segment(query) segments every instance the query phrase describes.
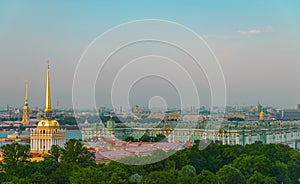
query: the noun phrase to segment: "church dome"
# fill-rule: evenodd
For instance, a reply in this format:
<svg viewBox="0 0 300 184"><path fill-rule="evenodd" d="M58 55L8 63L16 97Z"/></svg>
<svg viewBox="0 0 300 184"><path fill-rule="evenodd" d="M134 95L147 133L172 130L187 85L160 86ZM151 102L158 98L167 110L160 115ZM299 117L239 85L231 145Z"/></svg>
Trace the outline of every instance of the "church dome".
<svg viewBox="0 0 300 184"><path fill-rule="evenodd" d="M40 121L39 120L38 126L41 127L46 127L44 126L52 127L56 127L54 126L59 127L60 126L58 122L56 120L52 120L44 119Z"/></svg>
<svg viewBox="0 0 300 184"><path fill-rule="evenodd" d="M263 112L264 111L260 112L260 116L262 117L266 114Z"/></svg>

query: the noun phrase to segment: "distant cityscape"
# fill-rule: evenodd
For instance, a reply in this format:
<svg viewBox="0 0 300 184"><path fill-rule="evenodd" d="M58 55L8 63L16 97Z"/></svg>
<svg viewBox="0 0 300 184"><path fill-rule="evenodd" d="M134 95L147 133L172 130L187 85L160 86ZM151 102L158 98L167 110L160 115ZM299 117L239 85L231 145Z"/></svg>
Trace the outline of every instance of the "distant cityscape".
<svg viewBox="0 0 300 184"><path fill-rule="evenodd" d="M264 113L264 121L271 121L278 120L287 121L300 120L300 104L295 105L295 108L288 109L269 106L264 106L259 103L256 105L231 106L227 106L223 110L218 107L214 108L208 107L203 106L198 109L194 107L187 108L183 109L172 108L164 111L158 107L156 108L155 112L151 112L151 110L147 107L140 107L139 105L135 105L130 109L125 110L121 108L119 109L114 109L103 107L99 108L97 113L95 110L79 110L76 113L78 119L80 120L78 124L84 123L85 118L91 119L94 116L116 116L124 121L128 121L132 120L134 121L141 120L139 121L150 119L162 119L167 118L176 112L181 115L175 118L175 119L179 120L185 117L183 115L199 115L199 119L211 120L211 112L216 113L220 113L224 114L223 119L230 121L258 121L262 112ZM8 107L0 109L0 123L4 123L15 122L13 123L21 122L23 115L23 108L17 107L12 107L8 105L6 106ZM53 109L53 113L54 117L60 120L64 125L64 120L70 118L74 117L74 111L71 107L70 109ZM43 115L43 109L36 107L30 110L30 121L37 122Z"/></svg>
<svg viewBox="0 0 300 184"><path fill-rule="evenodd" d="M297 81L300 77L300 1L295 0L277 1L254 0L250 1L78 1L43 1L1 0L0 5L0 83L1 87L0 102L0 184L191 184L300 184L300 86Z"/></svg>

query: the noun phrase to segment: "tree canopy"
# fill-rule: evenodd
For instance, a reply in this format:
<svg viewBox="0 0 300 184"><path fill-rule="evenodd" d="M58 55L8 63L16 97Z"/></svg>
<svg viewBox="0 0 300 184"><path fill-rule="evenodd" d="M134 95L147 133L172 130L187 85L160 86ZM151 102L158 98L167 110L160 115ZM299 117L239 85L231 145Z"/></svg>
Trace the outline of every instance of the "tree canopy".
<svg viewBox="0 0 300 184"><path fill-rule="evenodd" d="M199 183L233 184L238 183L244 184L253 183L297 183L300 176L300 154L299 152L284 145L264 144L257 142L253 144L244 146L236 145L222 145L218 143L212 143L204 149L199 149L199 145L195 144L193 147L184 149L170 155L163 151L152 154L161 156L165 154L166 158L155 163L146 165L126 165L116 161L112 161L108 164L96 164L94 155L78 140L71 139L65 144L64 148L53 146L50 152L52 156L46 157L42 162L28 162L29 154L29 146L16 143L6 145L1 148L4 156L4 162L1 166L0 177L0 183L108 183L184 183L188 184ZM153 156L137 156L134 158L126 158L129 160L142 163L146 160L153 159Z"/></svg>

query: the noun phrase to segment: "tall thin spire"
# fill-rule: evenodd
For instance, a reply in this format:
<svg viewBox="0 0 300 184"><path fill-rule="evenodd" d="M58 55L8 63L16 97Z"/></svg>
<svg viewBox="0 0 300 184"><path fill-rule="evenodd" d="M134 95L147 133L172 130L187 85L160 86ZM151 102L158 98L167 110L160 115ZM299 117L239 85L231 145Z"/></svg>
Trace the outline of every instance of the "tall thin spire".
<svg viewBox="0 0 300 184"><path fill-rule="evenodd" d="M50 90L50 61L48 61L47 73L46 86L46 99L44 112L46 113L46 118L47 118L51 119L52 115L51 97Z"/></svg>
<svg viewBox="0 0 300 184"><path fill-rule="evenodd" d="M25 106L28 106L28 81L26 81L26 87L25 100Z"/></svg>
<svg viewBox="0 0 300 184"><path fill-rule="evenodd" d="M22 124L29 124L30 122L29 123L30 115L30 110L28 104L28 81L26 81L26 87L25 100L25 104L23 110Z"/></svg>

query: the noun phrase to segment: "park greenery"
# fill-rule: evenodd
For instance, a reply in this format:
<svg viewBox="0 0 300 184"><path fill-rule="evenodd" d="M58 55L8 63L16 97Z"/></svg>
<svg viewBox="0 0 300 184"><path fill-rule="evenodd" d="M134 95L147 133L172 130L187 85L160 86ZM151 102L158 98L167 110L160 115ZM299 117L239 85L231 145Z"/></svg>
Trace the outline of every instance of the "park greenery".
<svg viewBox="0 0 300 184"><path fill-rule="evenodd" d="M162 134L158 134L154 136L150 136L145 134L143 136L138 139L133 138L135 137L129 136L124 138L124 141L129 142L162 142L166 141L166 136Z"/></svg>
<svg viewBox="0 0 300 184"><path fill-rule="evenodd" d="M64 149L53 145L50 152L51 156L45 156L44 160L39 162L29 162L30 152L29 146L16 143L8 144L1 148L3 153L4 161L0 166L0 183L76 183L110 183L114 184L121 183L180 183L235 184L249 184L295 183L299 182L300 174L300 153L293 149L281 144L262 144L260 141L250 145L243 146L237 145L222 145L219 143L212 143L203 150L199 149L199 145L197 142L192 148L186 148L173 154L166 159L153 164L145 165L126 165L116 161L112 161L107 164L96 163L94 154L90 152L80 141L72 139L65 144ZM147 159L151 157L146 156L142 159Z"/></svg>

